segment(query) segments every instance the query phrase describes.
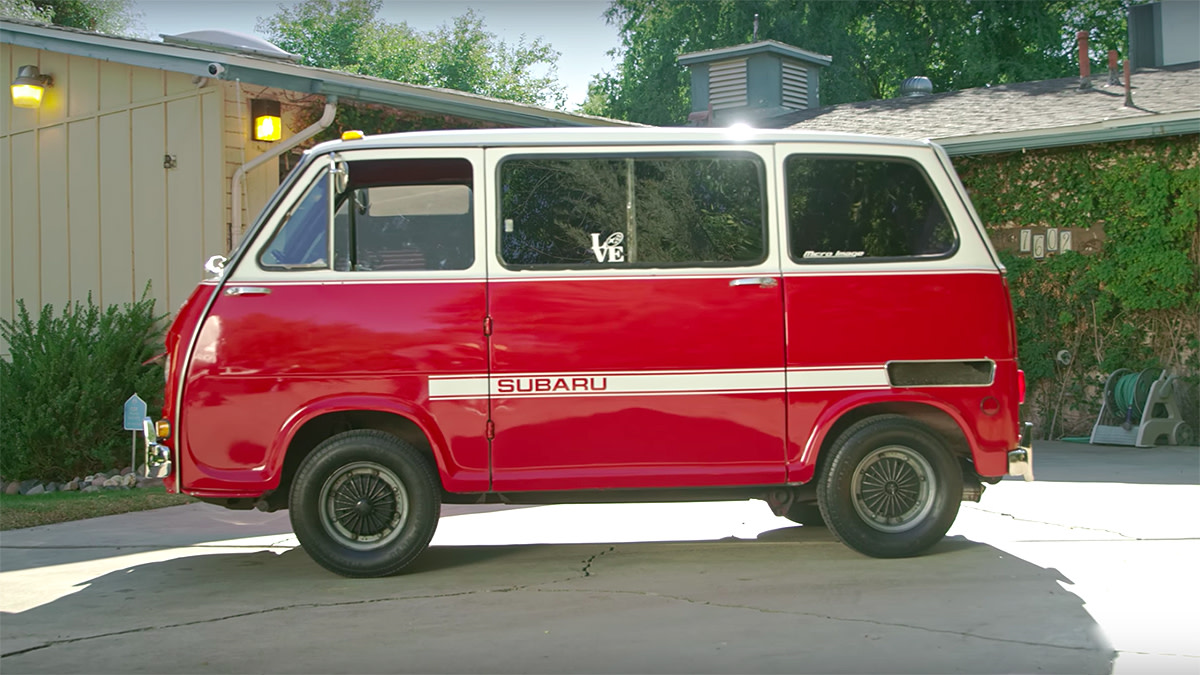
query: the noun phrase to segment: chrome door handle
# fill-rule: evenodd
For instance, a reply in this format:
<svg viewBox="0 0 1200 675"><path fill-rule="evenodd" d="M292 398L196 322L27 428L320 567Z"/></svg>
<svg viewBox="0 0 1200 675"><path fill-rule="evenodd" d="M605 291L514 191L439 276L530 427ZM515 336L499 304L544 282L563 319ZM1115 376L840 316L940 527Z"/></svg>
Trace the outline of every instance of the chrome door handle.
<svg viewBox="0 0 1200 675"><path fill-rule="evenodd" d="M734 279L729 282L730 287L741 286L758 286L764 288L772 288L777 286L777 280L772 277L754 277L750 278L744 278Z"/></svg>
<svg viewBox="0 0 1200 675"><path fill-rule="evenodd" d="M266 287L246 286L236 286L234 287L229 287L225 289L225 294L229 296L260 295L267 295L271 293L271 289Z"/></svg>

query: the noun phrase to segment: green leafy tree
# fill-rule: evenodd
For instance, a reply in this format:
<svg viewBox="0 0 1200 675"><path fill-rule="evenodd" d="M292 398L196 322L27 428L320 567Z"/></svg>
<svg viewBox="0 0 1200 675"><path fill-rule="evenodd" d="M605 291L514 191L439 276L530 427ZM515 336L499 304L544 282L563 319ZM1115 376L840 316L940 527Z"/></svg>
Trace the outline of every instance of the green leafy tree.
<svg viewBox="0 0 1200 675"><path fill-rule="evenodd" d="M923 2L907 0L718 0L708 1L614 0L605 14L609 22L621 28L620 62L615 71L595 76L582 111L651 124L680 124L690 108L688 73L675 62L680 54L751 42L755 14L760 15L759 39L772 39L833 57L833 63L821 73L821 101L823 105L895 96L904 78L926 74L940 91L1066 76L1075 72L1075 31L1086 28L1091 33L1092 61L1103 64L1108 48L1122 49L1125 33L1125 12L1130 0L1059 0L1032 2L1021 0L931 0Z"/></svg>
<svg viewBox="0 0 1200 675"><path fill-rule="evenodd" d="M131 0L0 0L0 16L50 23L61 26L111 34L128 35L139 31L137 16L133 9Z"/></svg>
<svg viewBox="0 0 1200 675"><path fill-rule="evenodd" d="M381 0L306 0L294 6L281 8L275 15L257 20L256 30L284 50L301 55L306 65L347 71L414 84L448 88L525 103L564 107L566 90L556 82L558 53L540 38L528 42L523 37L513 46L487 31L481 18L471 11L434 30L421 32L403 22L393 23L377 18Z"/></svg>

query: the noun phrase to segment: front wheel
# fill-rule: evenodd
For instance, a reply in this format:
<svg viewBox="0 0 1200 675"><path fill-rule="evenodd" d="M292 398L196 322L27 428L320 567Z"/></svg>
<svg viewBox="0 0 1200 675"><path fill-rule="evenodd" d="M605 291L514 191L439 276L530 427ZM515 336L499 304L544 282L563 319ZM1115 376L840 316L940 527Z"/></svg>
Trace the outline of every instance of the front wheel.
<svg viewBox="0 0 1200 675"><path fill-rule="evenodd" d="M289 510L293 528L303 548L319 564L333 572L349 577L375 577L395 574L415 559L427 546L435 531L440 513L440 493L435 472L427 458L413 446L389 434L371 430L355 430L335 435L318 445L301 465L292 484Z"/></svg>
<svg viewBox="0 0 1200 675"><path fill-rule="evenodd" d="M898 415L885 415L864 420L849 428L834 444L818 489L819 504L826 523L835 536L852 548L869 556L884 558L908 557L922 553L942 539L956 517L962 494L962 474L958 463L939 438L918 422Z"/></svg>

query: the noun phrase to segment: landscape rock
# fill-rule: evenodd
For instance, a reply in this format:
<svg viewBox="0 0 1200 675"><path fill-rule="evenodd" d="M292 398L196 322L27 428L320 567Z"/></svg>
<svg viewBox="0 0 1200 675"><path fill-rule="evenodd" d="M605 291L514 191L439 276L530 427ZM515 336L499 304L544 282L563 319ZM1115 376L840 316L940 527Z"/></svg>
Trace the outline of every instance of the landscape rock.
<svg viewBox="0 0 1200 675"><path fill-rule="evenodd" d="M83 488L80 492L99 492L100 488L93 484L94 485L89 485Z"/></svg>
<svg viewBox="0 0 1200 675"><path fill-rule="evenodd" d="M157 487L162 485L162 478L152 478L139 478L136 482L136 487L140 488Z"/></svg>
<svg viewBox="0 0 1200 675"><path fill-rule="evenodd" d="M107 478L101 475L96 475L90 482L91 485L98 488L103 487Z"/></svg>
<svg viewBox="0 0 1200 675"><path fill-rule="evenodd" d="M24 494L28 496L37 495L42 494L46 492L45 487L41 484L37 484L26 491Z"/></svg>
<svg viewBox="0 0 1200 675"><path fill-rule="evenodd" d="M75 491L79 490L80 483L80 479L77 478L72 480L65 484L62 488L63 491Z"/></svg>
<svg viewBox="0 0 1200 675"><path fill-rule="evenodd" d="M132 467L125 467L119 472L123 476L132 473L133 469Z"/></svg>
<svg viewBox="0 0 1200 675"><path fill-rule="evenodd" d="M105 480L102 485L104 487L120 487L123 483L123 479L119 477L115 476Z"/></svg>
<svg viewBox="0 0 1200 675"><path fill-rule="evenodd" d="M19 483L19 490L20 494L27 494L29 490L35 486L40 485L40 481L33 479L28 479Z"/></svg>
<svg viewBox="0 0 1200 675"><path fill-rule="evenodd" d="M8 495L12 495L19 494L20 482L14 481L7 485L4 489L4 493Z"/></svg>
<svg viewBox="0 0 1200 675"><path fill-rule="evenodd" d="M45 485L45 489L46 493L52 493L60 491L60 484L56 482L50 482Z"/></svg>
<svg viewBox="0 0 1200 675"><path fill-rule="evenodd" d="M134 474L130 473L122 475L122 485L126 487L132 487L136 484L137 478Z"/></svg>

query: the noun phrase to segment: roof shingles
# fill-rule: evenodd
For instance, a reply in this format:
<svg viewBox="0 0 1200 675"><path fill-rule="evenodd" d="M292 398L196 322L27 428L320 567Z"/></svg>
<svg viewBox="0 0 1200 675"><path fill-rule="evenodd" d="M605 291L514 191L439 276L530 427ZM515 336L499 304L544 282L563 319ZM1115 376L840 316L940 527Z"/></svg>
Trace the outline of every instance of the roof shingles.
<svg viewBox="0 0 1200 675"><path fill-rule="evenodd" d="M1121 119L1200 110L1200 64L1191 64L1135 71L1131 79L1134 107L1126 107L1124 86L1107 86L1107 74L1092 78L1092 86L1083 90L1077 77L1010 84L948 92L920 97L887 99L843 104L799 111L760 122L760 126L809 130L852 132L931 139L1060 128Z"/></svg>

